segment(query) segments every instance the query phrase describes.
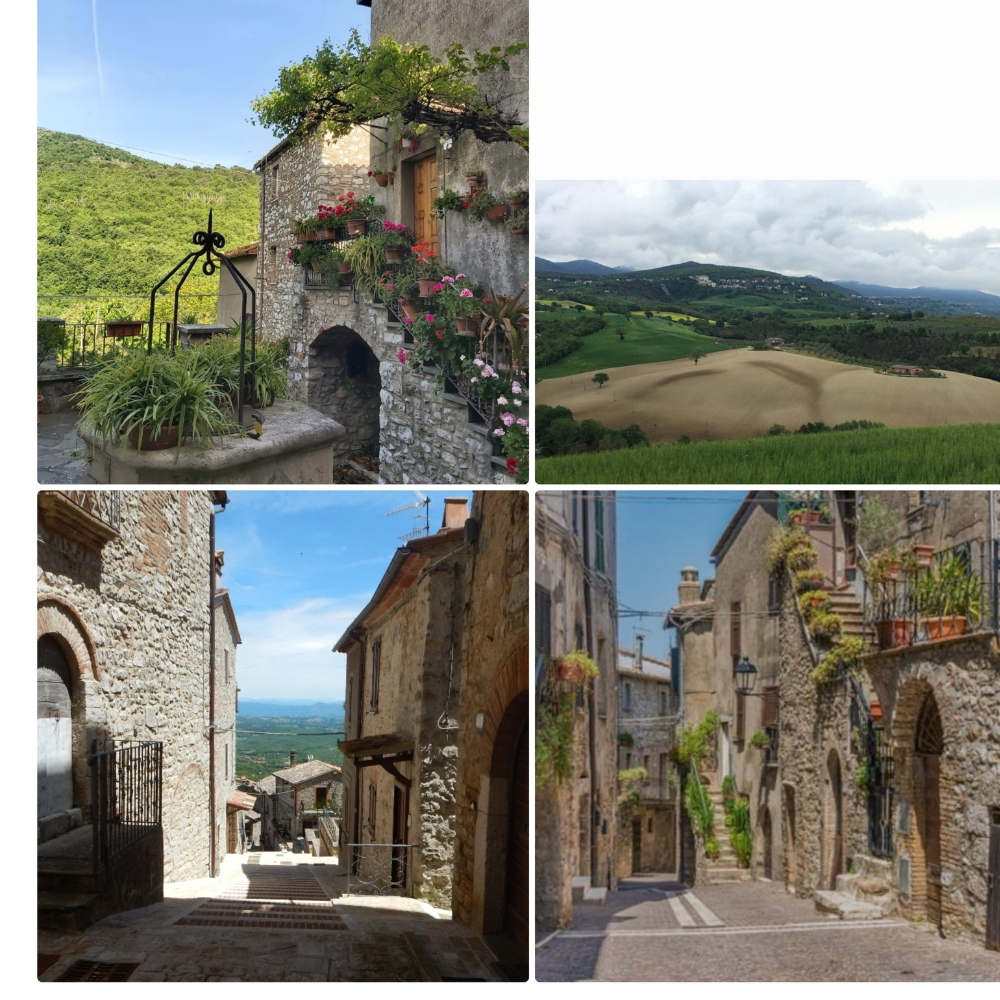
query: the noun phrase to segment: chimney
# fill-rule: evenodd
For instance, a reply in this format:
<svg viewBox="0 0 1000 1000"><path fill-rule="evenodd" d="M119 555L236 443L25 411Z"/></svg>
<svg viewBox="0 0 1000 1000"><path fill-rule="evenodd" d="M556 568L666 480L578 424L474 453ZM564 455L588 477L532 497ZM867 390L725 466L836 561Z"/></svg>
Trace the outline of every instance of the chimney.
<svg viewBox="0 0 1000 1000"><path fill-rule="evenodd" d="M678 589L679 597L679 603L682 605L697 602L700 597L699 571L694 567L688 566L681 569L681 582Z"/></svg>
<svg viewBox="0 0 1000 1000"><path fill-rule="evenodd" d="M444 503L444 513L442 529L462 527L469 517L468 500L464 497L446 497Z"/></svg>
<svg viewBox="0 0 1000 1000"><path fill-rule="evenodd" d="M641 634L637 634L636 637L635 664L635 668L640 671L643 669L643 650L644 636Z"/></svg>
<svg viewBox="0 0 1000 1000"><path fill-rule="evenodd" d="M296 766L296 751L291 749L289 756L289 767L292 768Z"/></svg>

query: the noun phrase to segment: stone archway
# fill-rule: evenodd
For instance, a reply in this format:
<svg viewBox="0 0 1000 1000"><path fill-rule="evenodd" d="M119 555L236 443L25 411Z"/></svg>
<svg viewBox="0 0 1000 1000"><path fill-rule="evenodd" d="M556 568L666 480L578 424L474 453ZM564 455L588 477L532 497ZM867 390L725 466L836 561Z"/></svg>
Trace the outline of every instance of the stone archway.
<svg viewBox="0 0 1000 1000"><path fill-rule="evenodd" d="M382 385L378 359L365 340L355 331L345 326L332 326L320 332L309 346L309 364L308 405L342 424L347 430L336 446L342 456L367 456L377 464L379 453L381 389Z"/></svg>
<svg viewBox="0 0 1000 1000"><path fill-rule="evenodd" d="M53 634L47 634L39 638L37 644L37 812L39 818L67 811L74 806L72 771L73 755L73 703L72 694L74 687L72 671L62 647Z"/></svg>
<svg viewBox="0 0 1000 1000"><path fill-rule="evenodd" d="M843 823L843 795L842 772L839 754L835 749L831 749L827 755L826 766L823 819L823 868L821 876L821 884L828 889L836 889L836 877L843 872L844 846Z"/></svg>
<svg viewBox="0 0 1000 1000"><path fill-rule="evenodd" d="M929 691L924 699L917 721L914 741L913 792L914 827L922 854L925 886L925 912L928 922L941 927L941 836L940 767L944 744L941 717L933 691Z"/></svg>

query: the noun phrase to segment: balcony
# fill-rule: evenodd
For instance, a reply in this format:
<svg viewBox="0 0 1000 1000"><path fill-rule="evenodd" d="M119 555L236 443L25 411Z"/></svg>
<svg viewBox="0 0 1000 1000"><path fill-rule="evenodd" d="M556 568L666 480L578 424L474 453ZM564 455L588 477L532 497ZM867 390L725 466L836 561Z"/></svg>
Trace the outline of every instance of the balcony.
<svg viewBox="0 0 1000 1000"><path fill-rule="evenodd" d="M67 490L63 491L43 491L38 494L39 519L49 529L90 550L100 552L105 544L119 537L121 514L121 495L119 491L101 490Z"/></svg>

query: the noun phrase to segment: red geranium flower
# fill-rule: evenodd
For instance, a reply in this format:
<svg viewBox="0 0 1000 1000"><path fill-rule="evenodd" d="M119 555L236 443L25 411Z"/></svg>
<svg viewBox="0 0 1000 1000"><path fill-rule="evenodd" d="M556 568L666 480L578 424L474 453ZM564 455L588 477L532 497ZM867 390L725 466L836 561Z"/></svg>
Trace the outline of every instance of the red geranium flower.
<svg viewBox="0 0 1000 1000"><path fill-rule="evenodd" d="M342 195L338 195L338 201L339 201L343 202L345 199L344 195L340 194Z"/></svg>
<svg viewBox="0 0 1000 1000"><path fill-rule="evenodd" d="M505 462L508 474L516 475L517 473L518 460L513 457L508 457Z"/></svg>

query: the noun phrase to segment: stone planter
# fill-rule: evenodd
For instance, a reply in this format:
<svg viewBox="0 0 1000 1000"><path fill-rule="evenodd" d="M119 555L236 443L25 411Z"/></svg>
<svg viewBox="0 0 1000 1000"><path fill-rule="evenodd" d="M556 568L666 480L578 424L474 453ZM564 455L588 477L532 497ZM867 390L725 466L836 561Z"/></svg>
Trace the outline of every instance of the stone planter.
<svg viewBox="0 0 1000 1000"><path fill-rule="evenodd" d="M489 220L495 222L501 222L505 220L509 213L509 207L505 204L501 203L490 207L486 212L486 215Z"/></svg>
<svg viewBox="0 0 1000 1000"><path fill-rule="evenodd" d="M366 219L351 219L346 222L349 235L362 235L365 233L366 225Z"/></svg>
<svg viewBox="0 0 1000 1000"><path fill-rule="evenodd" d="M106 323L106 335L109 337L122 338L120 337L140 336L142 333L142 321L122 321L118 322L110 322Z"/></svg>
<svg viewBox="0 0 1000 1000"><path fill-rule="evenodd" d="M875 622L877 641L880 649L885 650L909 645L912 637L912 622L908 619L888 619Z"/></svg>
<svg viewBox="0 0 1000 1000"><path fill-rule="evenodd" d="M423 298L432 297L437 294L434 286L440 283L435 279L425 279L421 278L417 280L419 291L419 295Z"/></svg>
<svg viewBox="0 0 1000 1000"><path fill-rule="evenodd" d="M159 436L154 439L152 436L155 432L155 428L143 427L142 445L141 451L153 451L164 450L177 447L178 441L178 429L176 425L160 428ZM128 434L128 443L134 449L139 450L139 436L140 428L136 427Z"/></svg>
<svg viewBox="0 0 1000 1000"><path fill-rule="evenodd" d="M967 616L960 615L952 616L934 616L923 619L929 639L933 640L964 634L967 624Z"/></svg>

